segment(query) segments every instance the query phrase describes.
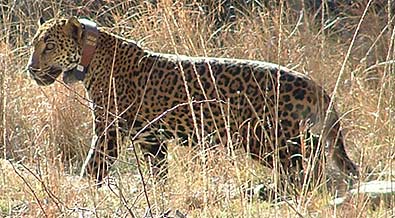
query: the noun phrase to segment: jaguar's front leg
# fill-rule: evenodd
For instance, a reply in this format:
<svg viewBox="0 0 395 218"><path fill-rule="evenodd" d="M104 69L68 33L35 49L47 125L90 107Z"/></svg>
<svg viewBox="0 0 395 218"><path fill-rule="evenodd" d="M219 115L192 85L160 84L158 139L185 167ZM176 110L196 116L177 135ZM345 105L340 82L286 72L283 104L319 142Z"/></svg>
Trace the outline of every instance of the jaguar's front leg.
<svg viewBox="0 0 395 218"><path fill-rule="evenodd" d="M107 176L112 165L118 157L118 141L119 139L115 128L111 128L105 131L100 131L96 130L96 136L92 140L92 144L90 150L86 159L83 165L81 175L82 176L84 175L86 170L87 175L94 179L99 183Z"/></svg>

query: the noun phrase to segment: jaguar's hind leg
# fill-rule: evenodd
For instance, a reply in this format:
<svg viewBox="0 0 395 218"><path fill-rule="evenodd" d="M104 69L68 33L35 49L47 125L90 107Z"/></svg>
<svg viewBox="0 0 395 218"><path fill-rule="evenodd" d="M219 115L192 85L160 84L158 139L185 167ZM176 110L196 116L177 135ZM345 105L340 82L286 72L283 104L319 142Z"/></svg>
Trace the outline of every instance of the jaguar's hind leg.
<svg viewBox="0 0 395 218"><path fill-rule="evenodd" d="M145 162L150 168L151 174L156 177L160 179L165 179L167 176L168 171L167 160L167 147L166 142L160 139L157 134L150 133L145 136L144 137L144 141L140 143L140 147L144 157Z"/></svg>

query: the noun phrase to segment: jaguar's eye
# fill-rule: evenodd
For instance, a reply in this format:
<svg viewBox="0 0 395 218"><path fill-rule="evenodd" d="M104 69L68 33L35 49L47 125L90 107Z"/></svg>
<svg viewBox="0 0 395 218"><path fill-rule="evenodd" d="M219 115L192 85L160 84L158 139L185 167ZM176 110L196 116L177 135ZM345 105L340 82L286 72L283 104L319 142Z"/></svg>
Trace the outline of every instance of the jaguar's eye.
<svg viewBox="0 0 395 218"><path fill-rule="evenodd" d="M55 44L53 43L47 43L45 49L46 51L50 51L54 49L55 48Z"/></svg>

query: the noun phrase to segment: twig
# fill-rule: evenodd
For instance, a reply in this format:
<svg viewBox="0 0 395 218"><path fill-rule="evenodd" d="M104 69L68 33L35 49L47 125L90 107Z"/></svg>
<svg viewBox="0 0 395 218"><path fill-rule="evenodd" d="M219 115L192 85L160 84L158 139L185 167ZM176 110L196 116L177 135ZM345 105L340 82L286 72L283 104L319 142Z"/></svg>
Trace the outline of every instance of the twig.
<svg viewBox="0 0 395 218"><path fill-rule="evenodd" d="M70 209L64 204L64 203L60 201L58 197L49 190L42 179L40 175L40 177L38 176L27 167L24 164L20 163L21 166L37 179L41 184L44 190L52 200L54 200L55 203L59 210L60 211L62 211L61 207L58 205L60 204L68 210Z"/></svg>
<svg viewBox="0 0 395 218"><path fill-rule="evenodd" d="M134 155L136 159L137 167L142 183L143 187L143 190L146 200L149 210L149 212L152 218L151 204L150 206L150 203L148 193L146 187L146 185L143 174L141 170L141 166L134 143L134 139L132 139L132 144Z"/></svg>
<svg viewBox="0 0 395 218"><path fill-rule="evenodd" d="M110 184L108 184L108 187L110 190L112 192L118 197L120 198L122 203L127 210L131 216L131 217L135 218L136 217L132 210L128 206L128 202L124 195L123 196L122 190L123 189L121 189L116 185L117 190L118 188L119 194L117 194L113 188L112 188Z"/></svg>
<svg viewBox="0 0 395 218"><path fill-rule="evenodd" d="M195 104L199 104L213 102L222 102L215 99L210 100L194 101L193 101L189 103L181 103L169 109L168 109L154 119L152 120L136 133L131 139L133 151L134 155L136 159L137 167L141 180L142 180L143 190L148 206L150 215L152 216L151 207L148 194L146 187L146 183L141 169L141 165L140 161L138 157L137 151L136 151L134 142L146 129L169 113L179 108L179 107L191 105Z"/></svg>
<svg viewBox="0 0 395 218"><path fill-rule="evenodd" d="M34 190L29 183L19 172L15 167L13 163L10 161L8 161L11 165L12 166L14 171L22 180L26 185L31 192L32 194L39 206L46 218L47 217L49 216L46 213L44 208L39 199Z"/></svg>

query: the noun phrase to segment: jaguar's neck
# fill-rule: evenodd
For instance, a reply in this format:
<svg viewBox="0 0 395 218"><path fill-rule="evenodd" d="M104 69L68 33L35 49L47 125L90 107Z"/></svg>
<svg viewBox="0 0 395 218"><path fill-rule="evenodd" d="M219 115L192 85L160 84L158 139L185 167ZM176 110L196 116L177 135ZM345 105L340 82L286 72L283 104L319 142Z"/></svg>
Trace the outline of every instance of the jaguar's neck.
<svg viewBox="0 0 395 218"><path fill-rule="evenodd" d="M84 82L85 87L89 92L93 84L101 86L104 85L97 82L103 83L103 81L109 82L112 78L120 76L124 74L129 74L140 71L141 64L140 66L139 64L147 52L135 42L110 33L99 28L99 35L97 43L96 51L93 57L86 76L83 82Z"/></svg>

